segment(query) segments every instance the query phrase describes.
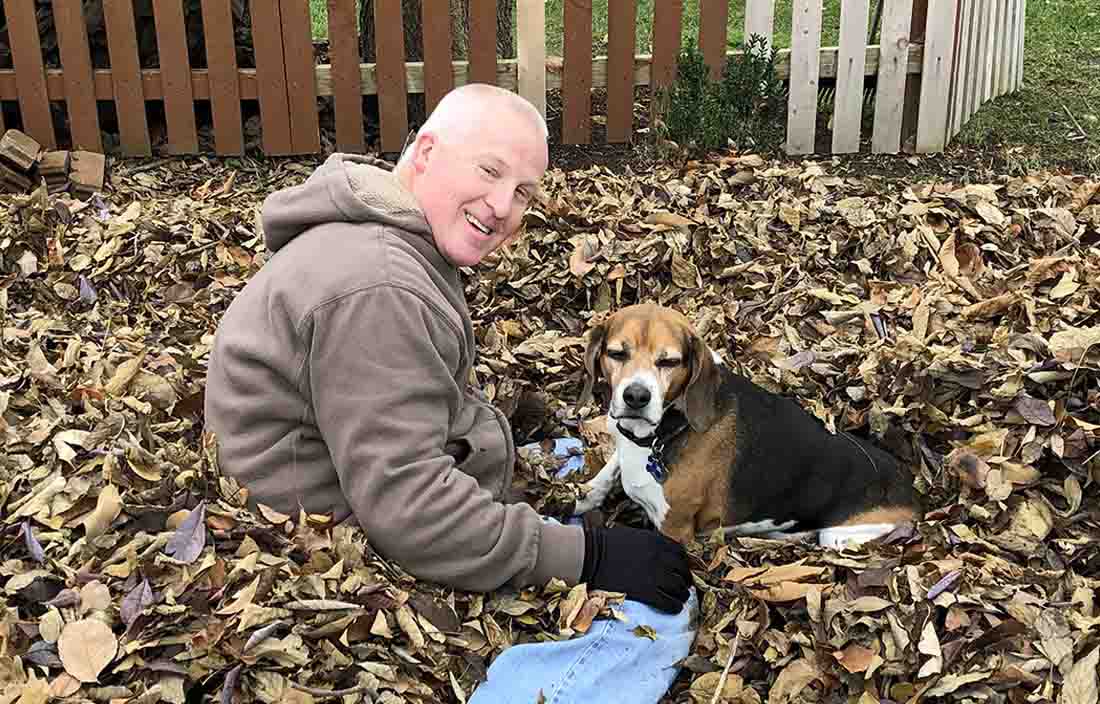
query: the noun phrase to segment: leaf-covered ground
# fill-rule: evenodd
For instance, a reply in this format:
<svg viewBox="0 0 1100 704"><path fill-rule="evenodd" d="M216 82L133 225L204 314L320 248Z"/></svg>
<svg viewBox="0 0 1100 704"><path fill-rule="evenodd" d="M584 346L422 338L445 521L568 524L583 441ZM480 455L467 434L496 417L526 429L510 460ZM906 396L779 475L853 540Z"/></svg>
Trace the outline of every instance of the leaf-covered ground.
<svg viewBox="0 0 1100 704"><path fill-rule="evenodd" d="M984 183L859 179L828 163L769 162L749 154L716 160L613 173L603 168L548 173L546 199L530 214L524 239L488 261L467 286L483 355L475 371L495 401L512 415L520 443L568 433L598 441L599 407L575 413L585 331L593 319L622 304L654 299L685 311L726 361L764 386L797 398L831 428L869 435L915 464L927 512L922 522L857 551L824 551L806 544L716 538L690 547L702 606L699 637L666 702L940 701L1097 703L1100 430L1100 183L1066 176L991 177ZM112 163L109 192L85 202L33 193L0 198L0 702L313 702L342 690L345 702L463 702L496 654L512 643L571 636L614 614L620 596L554 585L518 594L471 595L421 583L372 552L363 533L316 516L244 511L242 486L218 474L213 447L200 425L206 358L220 313L266 258L255 214L264 195L306 178L313 165L284 160L169 160ZM577 487L554 477L555 460L536 453L522 457L516 489L548 513L567 502ZM643 516L619 493L606 506L607 519L642 524Z"/></svg>

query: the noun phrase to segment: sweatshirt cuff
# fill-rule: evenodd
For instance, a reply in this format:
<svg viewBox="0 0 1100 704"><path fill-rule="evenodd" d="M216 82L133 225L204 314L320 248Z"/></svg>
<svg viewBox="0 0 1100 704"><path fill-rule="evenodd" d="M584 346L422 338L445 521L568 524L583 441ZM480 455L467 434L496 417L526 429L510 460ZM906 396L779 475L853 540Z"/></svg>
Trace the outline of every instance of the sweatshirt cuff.
<svg viewBox="0 0 1100 704"><path fill-rule="evenodd" d="M579 583L584 556L584 529L578 525L564 525L553 522L543 522L541 526L541 533L537 559L529 579L530 583L541 586L556 577L562 579L571 587Z"/></svg>

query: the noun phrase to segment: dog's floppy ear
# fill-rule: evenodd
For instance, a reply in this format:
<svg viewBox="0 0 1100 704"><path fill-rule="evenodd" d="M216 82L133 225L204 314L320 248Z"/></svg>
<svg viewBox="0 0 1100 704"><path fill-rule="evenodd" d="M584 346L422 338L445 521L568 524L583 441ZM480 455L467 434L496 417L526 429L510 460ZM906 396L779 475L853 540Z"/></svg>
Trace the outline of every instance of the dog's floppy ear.
<svg viewBox="0 0 1100 704"><path fill-rule="evenodd" d="M716 395L719 379L718 368L707 345L698 334L690 333L689 338L690 345L691 373L685 392L685 416L695 432L704 432L717 420Z"/></svg>
<svg viewBox="0 0 1100 704"><path fill-rule="evenodd" d="M585 360L586 374L585 382L581 393L577 400L576 405L578 409L591 399L594 385L600 373L600 367L598 363L598 359L603 350L607 331L605 322L593 328L590 333L584 359Z"/></svg>

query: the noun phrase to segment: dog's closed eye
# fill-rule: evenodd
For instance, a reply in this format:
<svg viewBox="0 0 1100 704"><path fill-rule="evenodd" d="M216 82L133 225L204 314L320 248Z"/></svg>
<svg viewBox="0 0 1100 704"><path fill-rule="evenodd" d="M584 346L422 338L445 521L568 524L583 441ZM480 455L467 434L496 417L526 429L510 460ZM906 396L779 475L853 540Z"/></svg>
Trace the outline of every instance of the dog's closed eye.
<svg viewBox="0 0 1100 704"><path fill-rule="evenodd" d="M629 356L628 352L624 349L608 349L606 354L610 358L617 361L625 361Z"/></svg>
<svg viewBox="0 0 1100 704"><path fill-rule="evenodd" d="M683 361L679 358L670 358L665 358L659 359L656 363L658 367L667 368L675 368L680 366Z"/></svg>

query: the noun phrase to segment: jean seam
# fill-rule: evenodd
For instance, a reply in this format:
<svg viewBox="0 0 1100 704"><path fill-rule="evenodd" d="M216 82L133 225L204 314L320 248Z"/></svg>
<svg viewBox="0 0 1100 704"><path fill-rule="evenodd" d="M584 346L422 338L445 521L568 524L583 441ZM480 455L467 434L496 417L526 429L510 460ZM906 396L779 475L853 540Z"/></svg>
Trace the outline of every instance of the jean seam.
<svg viewBox="0 0 1100 704"><path fill-rule="evenodd" d="M575 676L576 671L587 662L592 654L603 646L614 624L611 619L606 619L602 630L594 640L584 649L570 666L547 700L547 704L556 704L560 703L559 695L563 692L566 685L571 683Z"/></svg>

